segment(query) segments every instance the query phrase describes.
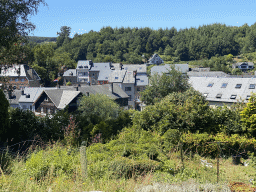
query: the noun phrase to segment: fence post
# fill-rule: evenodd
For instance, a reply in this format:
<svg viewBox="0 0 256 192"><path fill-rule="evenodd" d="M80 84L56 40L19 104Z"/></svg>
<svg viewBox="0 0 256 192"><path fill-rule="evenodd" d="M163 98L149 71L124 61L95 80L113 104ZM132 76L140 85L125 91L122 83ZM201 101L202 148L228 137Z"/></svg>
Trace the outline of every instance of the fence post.
<svg viewBox="0 0 256 192"><path fill-rule="evenodd" d="M183 143L181 141L180 146L180 152L182 164L182 170L184 170L184 166L183 155Z"/></svg>
<svg viewBox="0 0 256 192"><path fill-rule="evenodd" d="M87 142L83 141L80 148L80 155L81 167L82 175L83 179L87 178L87 164L86 149L86 143Z"/></svg>
<svg viewBox="0 0 256 192"><path fill-rule="evenodd" d="M220 148L220 144L221 143L217 142L218 146L218 150L217 159L217 184L219 181L219 160Z"/></svg>

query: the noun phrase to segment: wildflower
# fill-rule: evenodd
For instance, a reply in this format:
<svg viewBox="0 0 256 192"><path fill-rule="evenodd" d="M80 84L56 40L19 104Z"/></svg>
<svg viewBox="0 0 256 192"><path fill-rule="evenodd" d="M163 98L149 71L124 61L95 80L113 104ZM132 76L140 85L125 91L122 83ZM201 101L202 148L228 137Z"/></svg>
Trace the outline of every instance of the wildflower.
<svg viewBox="0 0 256 192"><path fill-rule="evenodd" d="M30 180L33 180L32 176L31 178L30 176Z"/></svg>

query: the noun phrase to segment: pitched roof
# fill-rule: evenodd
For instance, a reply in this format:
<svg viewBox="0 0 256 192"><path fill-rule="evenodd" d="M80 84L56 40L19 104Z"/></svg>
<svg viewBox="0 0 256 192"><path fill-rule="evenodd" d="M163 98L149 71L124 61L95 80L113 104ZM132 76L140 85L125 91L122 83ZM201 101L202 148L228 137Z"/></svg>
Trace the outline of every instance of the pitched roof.
<svg viewBox="0 0 256 192"><path fill-rule="evenodd" d="M157 66L153 66L151 69L151 75L155 74L156 73L160 73L158 74L164 73L168 73L168 70L171 70L171 65L169 64L164 64L166 65ZM181 72L182 73L187 73L189 70L188 64L174 64L175 69Z"/></svg>
<svg viewBox="0 0 256 192"><path fill-rule="evenodd" d="M187 75L190 77L227 77L231 76L221 71L210 71L206 72L208 71L197 72L193 71L189 71L188 73L187 71Z"/></svg>
<svg viewBox="0 0 256 192"><path fill-rule="evenodd" d="M112 70L109 76L109 82L118 83L122 83L124 79L126 72L126 70L114 70L113 72Z"/></svg>
<svg viewBox="0 0 256 192"><path fill-rule="evenodd" d="M90 66L92 62L91 60L79 60L77 65L77 69L82 69L83 68L90 69Z"/></svg>
<svg viewBox="0 0 256 192"><path fill-rule="evenodd" d="M140 74L138 75L137 73L136 80L136 86L144 86L148 85L148 76L145 74Z"/></svg>
<svg viewBox="0 0 256 192"><path fill-rule="evenodd" d="M124 83L133 83L134 84L135 83L135 79L134 72L132 71L127 71L125 74L125 76L123 82Z"/></svg>
<svg viewBox="0 0 256 192"><path fill-rule="evenodd" d="M65 71L63 75L64 77L67 76L76 76L76 69L70 69L66 71Z"/></svg>
<svg viewBox="0 0 256 192"><path fill-rule="evenodd" d="M107 63L93 63L93 65L91 69L89 70L92 71L99 71L99 73L98 80L100 81L104 81L108 80L110 74L112 70L110 69L111 65L111 63L109 62Z"/></svg>
<svg viewBox="0 0 256 192"><path fill-rule="evenodd" d="M256 93L256 89L248 89L250 88L250 84L254 84L256 87L256 78L224 78L218 77L220 78L214 77L190 77L189 80L190 83L195 90L197 90L203 94L207 94L206 100L210 101L229 102L237 102L237 99L242 99L246 101L246 99L247 95L251 95L251 93ZM230 99L231 95L236 95L236 99ZM241 88L236 88L237 84L241 84ZM221 94L221 98L216 98L217 94ZM223 86L222 86L225 82L227 87Z"/></svg>
<svg viewBox="0 0 256 192"><path fill-rule="evenodd" d="M123 68L125 70L132 71L136 71L138 73L145 73L147 72L147 68L146 64L126 64L128 65L123 65L122 69Z"/></svg>
<svg viewBox="0 0 256 192"><path fill-rule="evenodd" d="M18 105L19 104L19 100L21 96L21 90L14 90L12 94L12 96L10 100L9 97L7 93L5 93L5 95L7 99L8 100L10 105Z"/></svg>
<svg viewBox="0 0 256 192"><path fill-rule="evenodd" d="M19 102L25 102L34 103L42 93L44 91L42 90L57 89L56 87L25 87L24 92L25 95L21 95L20 100L19 98ZM26 94L29 94L30 96L28 99L26 96Z"/></svg>
<svg viewBox="0 0 256 192"><path fill-rule="evenodd" d="M240 62L232 64L232 66L239 66L243 64L247 64L249 66L254 66L254 63L252 62Z"/></svg>

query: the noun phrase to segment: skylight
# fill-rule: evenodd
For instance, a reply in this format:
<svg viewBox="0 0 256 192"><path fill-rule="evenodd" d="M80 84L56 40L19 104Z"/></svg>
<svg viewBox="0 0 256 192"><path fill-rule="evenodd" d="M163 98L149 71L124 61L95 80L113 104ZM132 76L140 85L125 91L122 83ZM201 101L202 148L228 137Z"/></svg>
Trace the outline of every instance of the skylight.
<svg viewBox="0 0 256 192"><path fill-rule="evenodd" d="M118 77L115 77L115 79L118 79Z"/></svg>
<svg viewBox="0 0 256 192"><path fill-rule="evenodd" d="M237 95L231 95L230 99L236 99Z"/></svg>
<svg viewBox="0 0 256 192"><path fill-rule="evenodd" d="M222 94L218 94L217 93L216 98L221 98L222 96Z"/></svg>
<svg viewBox="0 0 256 192"><path fill-rule="evenodd" d="M236 84L235 88L236 88L240 89L242 85L243 84Z"/></svg>
<svg viewBox="0 0 256 192"><path fill-rule="evenodd" d="M208 93L204 93L204 97L207 97L208 95Z"/></svg>
<svg viewBox="0 0 256 192"><path fill-rule="evenodd" d="M214 83L209 83L207 87L212 87Z"/></svg>
<svg viewBox="0 0 256 192"><path fill-rule="evenodd" d="M255 84L250 84L249 89L255 89Z"/></svg>
<svg viewBox="0 0 256 192"><path fill-rule="evenodd" d="M223 83L221 87L222 88L226 88L228 83Z"/></svg>

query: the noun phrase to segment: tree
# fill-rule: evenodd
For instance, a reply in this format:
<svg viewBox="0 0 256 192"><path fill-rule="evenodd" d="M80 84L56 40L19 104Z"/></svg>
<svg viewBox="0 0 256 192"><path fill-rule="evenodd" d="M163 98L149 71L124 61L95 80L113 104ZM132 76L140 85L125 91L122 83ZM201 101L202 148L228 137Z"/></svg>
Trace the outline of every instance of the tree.
<svg viewBox="0 0 256 192"><path fill-rule="evenodd" d="M57 32L57 33L59 36L57 37L57 41L56 43L58 47L62 46L64 42L64 41L68 43L70 39L69 40L69 36L71 32L71 28L66 26L63 26L60 28L61 32Z"/></svg>
<svg viewBox="0 0 256 192"><path fill-rule="evenodd" d="M0 107L1 105L0 110L0 137L2 142L5 137L5 135L8 130L9 126L9 115L8 111L9 103L5 96L3 91L0 88Z"/></svg>
<svg viewBox="0 0 256 192"><path fill-rule="evenodd" d="M150 85L146 87L146 89L142 92L141 96L142 101L144 101L146 105L151 105L159 101L163 98L169 94L173 92L182 92L186 91L189 87L188 81L187 77L182 75L182 73L176 70L172 66L171 70L167 70L170 72L168 72L169 74L164 73L160 75L160 74L157 73L153 75L150 79Z"/></svg>
<svg viewBox="0 0 256 192"><path fill-rule="evenodd" d="M2 53L6 53L3 55L9 55L9 50L15 55L19 55L20 52L11 51L11 47L15 46L20 45L20 43L24 42L24 37L26 37L30 31L34 30L35 26L29 22L29 16L37 13L40 4L46 5L45 0L1 0L0 3L0 49ZM2 56L0 59L2 64L13 64L12 61L13 57L10 62L9 59L5 57L5 60Z"/></svg>
<svg viewBox="0 0 256 192"><path fill-rule="evenodd" d="M84 96L80 99L80 103L78 109L81 113L82 116L87 119L87 121L91 122L92 123L100 122L101 120L105 120L114 119L118 117L118 112L119 114L120 109L119 105L116 103L106 95L100 94L92 94L89 96Z"/></svg>
<svg viewBox="0 0 256 192"><path fill-rule="evenodd" d="M256 96L254 93L250 98L248 104L247 102L247 106L244 109L240 114L241 114L241 120L243 125L243 129L247 135L255 137L256 135Z"/></svg>

